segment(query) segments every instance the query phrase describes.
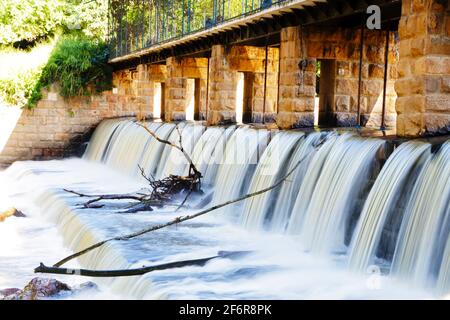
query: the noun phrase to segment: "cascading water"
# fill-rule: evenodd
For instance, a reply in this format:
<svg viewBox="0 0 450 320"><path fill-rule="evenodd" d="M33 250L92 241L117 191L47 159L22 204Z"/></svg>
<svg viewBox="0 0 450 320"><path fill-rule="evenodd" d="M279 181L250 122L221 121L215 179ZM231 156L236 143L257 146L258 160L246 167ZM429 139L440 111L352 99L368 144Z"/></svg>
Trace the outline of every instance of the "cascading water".
<svg viewBox="0 0 450 320"><path fill-rule="evenodd" d="M267 130L253 130L245 126L237 129L228 140L225 149L217 175L215 183L215 187L216 191L213 196L212 203L216 205L228 201L235 199L246 193L249 182L254 172L253 170L256 166L268 143L269 133ZM217 215L223 211L234 212L228 208L224 208L217 211ZM231 207L235 208L241 204L238 204Z"/></svg>
<svg viewBox="0 0 450 320"><path fill-rule="evenodd" d="M305 177L306 171L310 163L312 157L315 153L315 148L317 144L321 142L321 139L326 137L326 134L318 133L311 133L304 139L300 140L294 152L287 165L287 172L291 172L296 167L288 179L288 182L281 185L278 198L271 209L269 209L270 215L266 216L268 229L269 228L274 231L283 232L285 231L300 187L302 184ZM273 214L275 210L277 214Z"/></svg>
<svg viewBox="0 0 450 320"><path fill-rule="evenodd" d="M375 262L377 251L388 216L393 213L397 215L401 214L400 210L397 204L402 193L406 195L404 188L408 185L412 185L406 181L414 177L414 171L424 160L430 156L431 145L414 141L401 144L388 159L374 184L366 201L354 233L350 249L350 253L349 262L352 269L356 270L365 271L369 266Z"/></svg>
<svg viewBox="0 0 450 320"><path fill-rule="evenodd" d="M108 157L105 161L106 164L111 167L122 172L134 176L139 172L138 165L142 157L144 149L152 138L141 126L133 122L130 122L111 142ZM146 125L155 133L161 125L161 123L150 123Z"/></svg>
<svg viewBox="0 0 450 320"><path fill-rule="evenodd" d="M327 253L331 251L345 251L345 235L359 199L361 198L361 191L366 189L372 169L375 164L376 155L384 142L376 139L363 139L345 134L336 139L323 165L311 198L308 199L309 203L300 233L301 240L306 249L323 253ZM300 202L306 199L299 199Z"/></svg>
<svg viewBox="0 0 450 320"><path fill-rule="evenodd" d="M252 193L265 188L269 187L282 177L285 172L286 167L284 165L287 160L291 155L297 143L304 135L303 133L289 132L279 132L274 137L262 156L260 161L257 167L249 188L248 193ZM243 224L251 228L261 228L264 224L267 211L274 199L276 190L275 189L260 195L250 198L245 201L243 209Z"/></svg>
<svg viewBox="0 0 450 320"><path fill-rule="evenodd" d="M316 151L312 158L305 174L305 178L301 185L293 207L291 216L288 225L287 232L291 234L298 234L301 232L305 216L306 216L309 203L309 199L311 199L318 179L325 161L337 137L337 136L331 133L328 138L320 148L320 149Z"/></svg>
<svg viewBox="0 0 450 320"><path fill-rule="evenodd" d="M449 237L450 218L449 214L450 188L450 141L443 144L439 151L428 159L423 168L413 189L410 200L406 208L398 238L399 238L392 264L392 273L404 279L410 279L414 283L422 286L426 286L435 281L438 274L447 241Z"/></svg>
<svg viewBox="0 0 450 320"><path fill-rule="evenodd" d="M170 175L170 174L177 175L186 175L188 172L188 162L180 152L180 151L167 145L164 148L163 154L160 161L155 174L155 179L161 179ZM184 125L178 125L176 129L173 130L168 140L172 143L179 145L181 144L186 153L191 155L196 144L205 130L204 126L191 123Z"/></svg>
<svg viewBox="0 0 450 320"><path fill-rule="evenodd" d="M202 199L201 207L216 205L271 185L288 172L301 160L300 165L280 186L264 194L213 212L209 215L125 242L113 242L80 258L79 262L84 268L101 269L129 268L214 255L220 250L251 250L253 255L236 260L219 259L200 267L187 267L153 272L140 277L118 278L98 281L113 291L134 298L281 298L429 297L424 292L391 283L390 277L384 275L383 290L369 290L363 275L346 271L341 259L335 259L336 251L347 253L351 268L360 271L381 258L388 260L394 255L391 273L406 283L431 276L440 296L450 292L449 187L449 142L442 145L437 153L431 154L431 144L411 141L402 144L390 155L377 177L385 144L384 140L334 133L277 132L273 135L265 129L255 129L248 126L208 127L187 123L174 124L148 122L147 126L161 138L178 145L181 136L182 144L204 176L204 190L213 196ZM106 202L102 209L80 209L80 198L63 192L62 187L89 193L126 193L148 187L145 180L139 178L138 165L157 179L172 174L186 174L188 166L179 150L160 143L131 120L109 120L103 122L96 130L83 159L71 159L60 161L16 163L4 173L12 182L8 191L20 210L45 217L56 224L70 250L77 251L99 240L139 230L144 226L166 222L178 216L192 213L193 209L183 208L179 214L170 207L130 215L119 212L116 203ZM324 254L327 259L314 259L316 252ZM251 232L262 227L275 232ZM0 281L3 270L0 265ZM245 226L236 223L235 218Z"/></svg>
<svg viewBox="0 0 450 320"><path fill-rule="evenodd" d="M214 182L220 162L223 157L223 154L227 140L235 128L231 127L227 129L222 127L211 127L206 130L195 145L192 155L192 160L196 167L203 175L203 183L210 185Z"/></svg>
<svg viewBox="0 0 450 320"><path fill-rule="evenodd" d="M93 135L83 156L84 159L100 162L112 137L114 133L117 129L123 120L119 119L111 119L109 120L105 120L100 123L96 129ZM103 137L109 137L106 139Z"/></svg>
<svg viewBox="0 0 450 320"><path fill-rule="evenodd" d="M153 138L148 141L148 143L145 147L141 161L140 166L144 169L147 176L155 175L159 163L166 146ZM175 129L175 125L166 123L157 129L157 136L162 139L167 140L171 134Z"/></svg>

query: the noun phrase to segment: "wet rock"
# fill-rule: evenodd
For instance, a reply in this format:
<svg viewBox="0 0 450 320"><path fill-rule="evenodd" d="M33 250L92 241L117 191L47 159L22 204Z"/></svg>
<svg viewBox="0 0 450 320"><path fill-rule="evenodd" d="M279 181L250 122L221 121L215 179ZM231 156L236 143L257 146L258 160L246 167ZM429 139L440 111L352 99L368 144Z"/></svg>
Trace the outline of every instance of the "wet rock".
<svg viewBox="0 0 450 320"><path fill-rule="evenodd" d="M22 292L19 288L5 288L7 289L0 290L0 300L12 300L7 297L13 296Z"/></svg>
<svg viewBox="0 0 450 320"><path fill-rule="evenodd" d="M57 295L63 291L71 291L71 288L66 284L54 279L38 278L33 278L24 289L20 297L21 300L35 300L45 298L53 297Z"/></svg>
<svg viewBox="0 0 450 320"><path fill-rule="evenodd" d="M26 215L22 212L19 210L15 209L15 211L13 215L13 216L18 217L26 217Z"/></svg>
<svg viewBox="0 0 450 320"><path fill-rule="evenodd" d="M73 287L71 287L66 284L55 279L41 278L38 277L33 279L27 284L23 290L16 288L9 288L0 290L0 300L39 300L62 297L66 298L72 295L87 291L97 291L99 287L94 283L89 281Z"/></svg>
<svg viewBox="0 0 450 320"><path fill-rule="evenodd" d="M36 300L54 297L61 293L65 291L71 291L71 288L66 284L54 279L40 278L38 277L33 279L27 284L23 290L16 289L6 289L7 292L12 294L5 295L2 299L5 300Z"/></svg>
<svg viewBox="0 0 450 320"><path fill-rule="evenodd" d="M15 208L11 208L5 211L1 212L0 213L0 222L4 221L7 218L12 216L19 217L25 217L27 216L20 211Z"/></svg>

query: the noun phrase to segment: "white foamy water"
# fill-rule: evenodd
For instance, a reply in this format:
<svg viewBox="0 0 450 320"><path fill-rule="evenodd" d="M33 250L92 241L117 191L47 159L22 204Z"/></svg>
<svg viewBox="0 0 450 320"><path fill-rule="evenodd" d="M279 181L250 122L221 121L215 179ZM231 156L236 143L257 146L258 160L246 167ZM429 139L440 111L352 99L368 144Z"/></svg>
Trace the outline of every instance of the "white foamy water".
<svg viewBox="0 0 450 320"><path fill-rule="evenodd" d="M148 187L136 173L137 165L160 176L172 171L181 175L186 169L186 163L166 162L181 156L171 149L161 148L128 121L103 125L96 133L84 159L16 163L0 176L4 194L4 207L15 206L30 218L10 218L0 225L1 241L0 287L21 287L33 276L32 271L41 261L50 265L71 252L81 250L99 240L128 233L235 198L251 190L267 187L304 155L310 153L302 169L265 197L225 208L208 215L126 241L111 242L66 265L100 270L138 267L182 260L203 258L216 255L218 251L250 251L246 256L212 260L202 267L194 266L152 272L142 276L94 279L101 289L93 298L112 297L146 299L201 299L206 298L229 299L360 299L435 298L445 294L449 249L444 248L448 233L442 229L439 243L443 256L436 290L422 290L420 286L411 289L409 277L391 277L389 273L373 274L352 271L348 266L345 234L353 238L349 248L351 261L361 266L376 262L377 243L383 243L389 218L399 204L389 193L401 189L401 183L418 183L424 179L402 179L409 171L418 174L428 166L413 166L422 155L430 151L428 144L399 147L389 159L372 187L370 171L377 161L383 141L342 135L310 134L305 137L302 132L276 133L267 147L268 131L248 128L197 128L193 124L181 125L194 160L207 173L204 194L192 196L188 204L192 207L175 212L173 206L128 215L122 212L127 202L107 201L102 209L85 209L80 206L84 199L61 190L67 188L90 194L125 193ZM154 124L155 130L174 142L180 137L172 124ZM59 280L80 282L84 279L57 276ZM327 141L316 149L315 144L324 137ZM392 237L394 245L403 232ZM9 274L13 265L17 265L14 276ZM351 219L355 220L356 228L351 226ZM127 145L134 150L130 155ZM335 245L343 249L336 252Z"/></svg>

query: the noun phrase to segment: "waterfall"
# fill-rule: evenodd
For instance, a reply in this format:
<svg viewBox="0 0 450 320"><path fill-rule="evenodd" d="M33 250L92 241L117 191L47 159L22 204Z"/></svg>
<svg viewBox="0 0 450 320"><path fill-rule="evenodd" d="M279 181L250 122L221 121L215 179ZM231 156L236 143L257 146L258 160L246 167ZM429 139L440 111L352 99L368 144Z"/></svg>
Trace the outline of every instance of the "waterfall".
<svg viewBox="0 0 450 320"><path fill-rule="evenodd" d="M229 128L219 127L211 127L206 130L195 145L192 155L192 160L196 167L203 175L203 183L207 185L212 185L215 179L220 162L223 158L223 155L227 141L229 137L236 128L233 126Z"/></svg>
<svg viewBox="0 0 450 320"><path fill-rule="evenodd" d="M227 142L221 164L218 170L215 182L215 190L212 202L214 204L218 204L235 199L247 192L248 185L260 156L263 152L268 144L269 134L268 130L257 130L251 129L247 126L237 128ZM233 212L234 210L227 208L217 210L218 213L226 211ZM230 206L234 209L241 204Z"/></svg>
<svg viewBox="0 0 450 320"><path fill-rule="evenodd" d="M445 246L442 262L440 267L439 272L437 283L437 290L438 294L448 294L450 291L450 237L448 237ZM447 216L449 216L450 214L450 210L447 210Z"/></svg>
<svg viewBox="0 0 450 320"><path fill-rule="evenodd" d="M362 139L345 133L337 139L329 152L321 170L308 205L300 233L302 243L306 249L323 253L327 253L331 251L345 251L345 235L360 195L361 190L365 190L375 163L376 155L384 142L377 139Z"/></svg>
<svg viewBox="0 0 450 320"><path fill-rule="evenodd" d="M405 187L412 184L406 182L415 176L418 165L430 156L431 145L425 143L414 141L410 141L400 145L388 159L375 182L365 203L351 242L349 262L352 269L361 271L365 271L371 264L375 262L377 251L386 221L389 215L393 213L398 217L401 215L401 210L397 204L401 194L408 195L409 190L405 191ZM385 240L391 240L387 236Z"/></svg>
<svg viewBox="0 0 450 320"><path fill-rule="evenodd" d="M305 179L303 180L298 192L292 211L291 217L288 223L287 232L291 234L299 234L302 228L309 204L309 200L312 198L315 187L325 161L337 137L335 134L330 134L324 144L313 155L309 165L305 174Z"/></svg>
<svg viewBox="0 0 450 320"><path fill-rule="evenodd" d="M126 242L114 241L78 259L84 269L120 269L209 256L220 250L249 250L256 253L251 259L215 261L202 267L182 268L155 272L144 276L98 280L117 292L125 292L134 298L168 297L172 291L182 293L197 290L191 297L226 292L222 297L254 297L249 292L253 290L266 293L278 279L292 279L283 272L297 272L290 288L307 284L311 288L323 276L336 286L346 285L349 276L340 282L316 266L315 257L328 261L334 270L357 271L350 274L361 284L365 279L361 273L374 263L386 269L386 278L404 283L408 290L426 288L438 296L450 293L450 140L436 147L424 141L401 142L390 155L387 151L393 144L389 139L369 138L343 132L310 132L258 129L248 125L239 125L207 127L189 122L174 123L146 122L146 126L162 139L183 147L203 176L202 194L192 196L178 213L170 206L133 214L118 212L127 202L105 201L102 209L80 209L80 198L60 190L65 187L87 193L130 193L149 186L140 176L139 165L147 175L160 179L172 174L183 175L188 174L188 164L180 150L159 142L133 120L104 120L96 130L82 159L70 159L59 161L14 163L5 173L18 184L10 191L17 198L18 210L23 200L32 203L29 210L39 208L39 214L56 224L70 250L77 251L103 239L136 231L144 226L163 223L182 215L187 215L209 206L220 204L271 186L295 167L295 171L279 186L265 193L219 209L194 221L188 221L179 226L144 235ZM282 241L275 251L265 251L273 242ZM259 274L275 274L278 268L284 270L272 278L265 278ZM243 274L249 287L240 286ZM223 286L226 280L233 284Z"/></svg>
<svg viewBox="0 0 450 320"><path fill-rule="evenodd" d="M120 119L111 119L109 120L104 120L99 124L91 138L87 148L83 156L84 159L95 161L101 161L111 139L117 129L124 121Z"/></svg>
<svg viewBox="0 0 450 320"><path fill-rule="evenodd" d="M153 139L144 128L134 122L129 122L127 126L119 133L114 141L111 141L111 146L108 154L108 158L105 160L106 164L124 173L131 175L135 175L139 172L138 165L143 154L144 148L149 140ZM145 124L155 133L162 123L157 123L151 122L152 123Z"/></svg>
<svg viewBox="0 0 450 320"><path fill-rule="evenodd" d="M188 162L179 150L168 145L165 146L165 147L155 174L155 179L161 179L171 174L176 175L186 175L188 172ZM189 123L185 125L178 124L169 137L169 141L177 145L181 145L188 155L192 155L194 147L197 142L205 130L205 126Z"/></svg>
<svg viewBox="0 0 450 320"><path fill-rule="evenodd" d="M265 188L269 187L281 178L286 171L285 163L292 153L300 139L304 137L304 133L290 132L278 132L264 152L257 167L249 188L248 193L252 193ZM274 189L263 194L245 200L243 208L243 224L252 228L261 228L264 224L267 212L275 195L277 190Z"/></svg>
<svg viewBox="0 0 450 320"><path fill-rule="evenodd" d="M320 133L311 133L304 139L300 140L289 161L286 167L288 172L292 171L296 165L300 162L300 164L292 173L285 183L282 184L280 188L279 195L273 207L269 211L270 215L266 217L268 226L272 231L284 232L286 228L301 185L302 185L304 179L312 157L315 153L315 147L326 134ZM273 214L275 210L277 214Z"/></svg>
<svg viewBox="0 0 450 320"><path fill-rule="evenodd" d="M164 151L166 146L152 137L147 143L140 162L140 166L144 169L147 176L154 175L156 174L157 167L159 166L160 160ZM162 139L167 140L175 128L174 124L165 123L161 126L160 126L156 132L157 136Z"/></svg>
<svg viewBox="0 0 450 320"><path fill-rule="evenodd" d="M449 236L450 180L450 142L447 142L425 163L412 192L409 204L406 208L399 235L399 240L395 252L392 264L392 273L404 279L411 279L414 283L424 286L429 284L430 277L435 278L438 273L446 243Z"/></svg>

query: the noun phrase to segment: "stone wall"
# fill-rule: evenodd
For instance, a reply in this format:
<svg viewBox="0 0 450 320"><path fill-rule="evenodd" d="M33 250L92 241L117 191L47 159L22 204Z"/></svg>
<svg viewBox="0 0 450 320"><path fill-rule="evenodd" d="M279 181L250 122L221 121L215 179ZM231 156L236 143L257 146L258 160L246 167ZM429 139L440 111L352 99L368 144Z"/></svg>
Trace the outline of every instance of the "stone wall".
<svg viewBox="0 0 450 320"><path fill-rule="evenodd" d="M314 108L316 92L316 60L332 61L334 66L331 70L333 82L332 87L327 88L335 94L330 101L328 118L332 120L327 125L348 126L353 126L357 124L359 77L359 64L361 33L358 29L323 28L310 28L290 27L282 30L281 35L280 62L280 97L279 104L278 125L283 128L312 126L314 122ZM380 127L381 121L386 36L385 31L372 30L366 30L364 36L360 109L360 125ZM396 119L395 106L396 94L394 88L394 84L397 77L398 47L395 33L391 33L389 39L388 77L386 95L386 125L393 127ZM326 70L322 69L322 80Z"/></svg>
<svg viewBox="0 0 450 320"><path fill-rule="evenodd" d="M243 46L233 46L229 48L219 45L213 46L210 62L210 76L209 109L208 124L216 124L226 122L235 122L236 98L238 75L239 72L252 74L250 86L251 90L250 94L251 98L250 107L252 115L252 122L273 122L276 116L277 111L279 54L278 48L269 47L267 51L267 77L265 77L266 63L266 52L265 47ZM266 82L266 88L264 91L264 82Z"/></svg>
<svg viewBox="0 0 450 320"><path fill-rule="evenodd" d="M395 86L398 96L396 107L398 113L397 126L397 133L402 136L413 136L435 134L444 134L450 132L450 5L448 0L402 0L402 16L399 24L400 42L399 48L400 58L398 72L400 77Z"/></svg>
<svg viewBox="0 0 450 320"><path fill-rule="evenodd" d="M174 57L170 57L166 62L167 67L166 90L166 102L165 106L166 110L166 120L185 120L187 105L189 104L187 91L188 85L188 79L199 79L200 90L199 107L200 119L206 119L206 113L207 80L208 76L208 58L184 58L178 59Z"/></svg>
<svg viewBox="0 0 450 320"><path fill-rule="evenodd" d="M8 114L12 116L0 118L0 136L3 143L0 143L0 166L6 166L15 161L22 160L41 160L58 158L72 154L82 141L86 141L97 124L104 119L109 118L130 116L143 118L153 116L148 103L148 94L143 91L144 89L138 81L138 75L137 71L123 71L114 73L113 83L118 92L109 91L89 97L78 97L66 101L57 94L58 89L55 85L49 92L43 91L43 98L33 110L21 110L12 106L1 106L2 111L0 114ZM139 92L147 94L139 97Z"/></svg>

